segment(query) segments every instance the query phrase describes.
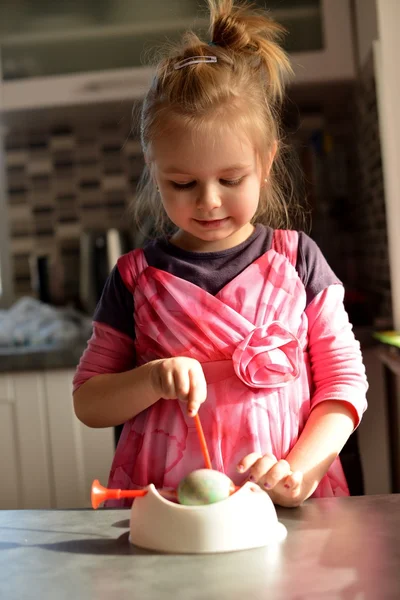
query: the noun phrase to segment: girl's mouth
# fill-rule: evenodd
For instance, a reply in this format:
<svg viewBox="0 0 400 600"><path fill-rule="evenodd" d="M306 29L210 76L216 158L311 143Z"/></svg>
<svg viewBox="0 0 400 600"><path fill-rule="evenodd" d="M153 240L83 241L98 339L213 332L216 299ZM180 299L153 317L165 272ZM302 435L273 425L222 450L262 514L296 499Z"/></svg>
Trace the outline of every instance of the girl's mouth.
<svg viewBox="0 0 400 600"><path fill-rule="evenodd" d="M228 219L229 218L223 218L225 219L207 220L201 220L195 219L196 223L200 225L202 227L208 229L216 229L222 226Z"/></svg>

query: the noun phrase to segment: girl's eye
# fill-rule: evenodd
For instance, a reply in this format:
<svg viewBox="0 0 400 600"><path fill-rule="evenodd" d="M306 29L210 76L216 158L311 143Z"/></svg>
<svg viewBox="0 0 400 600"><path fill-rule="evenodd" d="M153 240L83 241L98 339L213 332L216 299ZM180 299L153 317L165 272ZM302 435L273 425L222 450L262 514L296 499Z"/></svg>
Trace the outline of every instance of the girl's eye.
<svg viewBox="0 0 400 600"><path fill-rule="evenodd" d="M191 182L190 182L182 184L175 182L171 182L172 186L177 190L184 190L191 189L193 186L194 188L195 182L193 181Z"/></svg>
<svg viewBox="0 0 400 600"><path fill-rule="evenodd" d="M196 185L196 181L194 181L186 183L182 183L174 182L172 180L171 184L175 190L187 190L191 189ZM240 178L232 180L227 180L221 179L220 182L222 185L229 186L235 186L240 184L244 178L245 177L240 177Z"/></svg>
<svg viewBox="0 0 400 600"><path fill-rule="evenodd" d="M243 178L244 177L240 177L240 178L233 180L221 180L221 183L224 185L233 186L238 185L242 182Z"/></svg>

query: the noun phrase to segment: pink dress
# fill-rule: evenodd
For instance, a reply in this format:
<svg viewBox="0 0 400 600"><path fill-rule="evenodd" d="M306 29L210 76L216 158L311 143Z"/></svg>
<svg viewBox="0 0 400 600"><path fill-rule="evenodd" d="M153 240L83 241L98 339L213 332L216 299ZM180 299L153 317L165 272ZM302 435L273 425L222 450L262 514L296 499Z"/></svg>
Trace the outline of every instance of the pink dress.
<svg viewBox="0 0 400 600"><path fill-rule="evenodd" d="M273 453L278 459L285 458L298 439L311 410L313 387L308 349L308 326L305 289L295 269L297 253L298 233L293 231L276 231L272 248L251 264L214 296L193 284L164 271L148 266L142 250L138 249L120 258L118 267L125 284L134 296L137 364L173 356L185 356L197 359L202 365L207 382L208 395L199 412L210 452L213 467L225 473L238 485L246 478L236 472L236 464L250 452ZM108 485L113 488L134 489L153 483L159 488L175 488L187 473L204 465L193 420L186 413L186 405L177 400L161 399L125 424L115 455ZM313 496L337 496L349 494L341 463L337 457L315 492Z"/></svg>

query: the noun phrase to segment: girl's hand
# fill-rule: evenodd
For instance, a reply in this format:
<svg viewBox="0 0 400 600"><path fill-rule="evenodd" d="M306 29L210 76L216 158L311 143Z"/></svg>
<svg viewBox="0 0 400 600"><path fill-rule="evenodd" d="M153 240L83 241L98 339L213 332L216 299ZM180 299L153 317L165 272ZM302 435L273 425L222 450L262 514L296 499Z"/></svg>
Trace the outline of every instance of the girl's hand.
<svg viewBox="0 0 400 600"><path fill-rule="evenodd" d="M292 472L289 463L285 460L279 460L271 454L267 454L263 456L257 453L253 453L246 456L238 465L238 471L242 473L249 471L248 480L257 484L268 493L274 503L286 507L294 507L298 506L306 499L303 487L303 474L300 472Z"/></svg>
<svg viewBox="0 0 400 600"><path fill-rule="evenodd" d="M184 357L174 357L154 361L153 366L150 372L151 383L154 390L160 398L172 399L176 398L187 403L188 407L188 415L195 416L198 411L201 404L206 400L207 392L207 386L203 370L200 363L195 359Z"/></svg>

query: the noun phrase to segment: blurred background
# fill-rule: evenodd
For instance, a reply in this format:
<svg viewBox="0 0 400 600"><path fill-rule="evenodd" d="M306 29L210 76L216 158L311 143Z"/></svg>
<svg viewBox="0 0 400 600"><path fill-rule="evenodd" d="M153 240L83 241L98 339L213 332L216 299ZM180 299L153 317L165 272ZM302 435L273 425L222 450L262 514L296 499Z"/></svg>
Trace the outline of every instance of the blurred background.
<svg viewBox="0 0 400 600"><path fill-rule="evenodd" d="M90 430L79 423L72 412L71 385L74 370L91 331L91 317L106 278L119 255L144 243L126 213L134 196L143 161L136 127L132 125L132 113L138 109L152 76L151 50L167 40L175 40L189 27L203 34L207 28L203 0L70 0L64 3L47 0L0 0L0 477L2 482L0 508L88 507L91 480L98 477L105 485L119 430ZM346 306L362 348L370 385L368 410L357 433L350 440L342 456L353 494L400 492L399 380L400 360L395 336L376 339L376 331L400 329L399 155L400 117L395 103L400 92L399 73L400 46L393 23L400 22L400 4L395 0L273 0L255 2L289 30L285 42L295 73L284 110L284 124L287 140L297 157L311 218L310 236L315 239L346 288Z"/></svg>

